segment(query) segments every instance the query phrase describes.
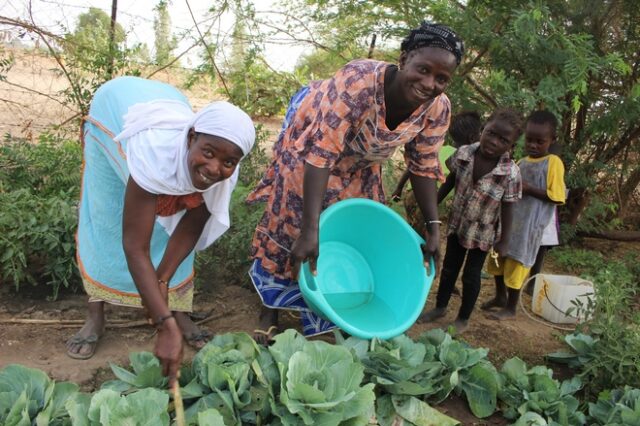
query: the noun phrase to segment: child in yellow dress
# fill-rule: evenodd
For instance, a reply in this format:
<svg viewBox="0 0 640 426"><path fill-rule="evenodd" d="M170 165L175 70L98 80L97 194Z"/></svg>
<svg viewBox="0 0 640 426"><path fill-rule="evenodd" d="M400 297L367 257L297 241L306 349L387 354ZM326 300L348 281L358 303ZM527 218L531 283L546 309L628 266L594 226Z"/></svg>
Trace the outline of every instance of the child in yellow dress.
<svg viewBox="0 0 640 426"><path fill-rule="evenodd" d="M518 163L522 177L522 199L514 206L512 228L505 255L500 256L496 265L494 261L489 261L487 271L495 277L496 293L494 298L482 305L481 309L488 310L500 307L499 311L490 314L491 319L502 320L515 317L521 288L535 260L544 230L550 219L557 205L565 203L564 165L557 155L549 154L549 148L556 138L557 119L550 111L534 111L527 119L525 130L525 150L528 155Z"/></svg>

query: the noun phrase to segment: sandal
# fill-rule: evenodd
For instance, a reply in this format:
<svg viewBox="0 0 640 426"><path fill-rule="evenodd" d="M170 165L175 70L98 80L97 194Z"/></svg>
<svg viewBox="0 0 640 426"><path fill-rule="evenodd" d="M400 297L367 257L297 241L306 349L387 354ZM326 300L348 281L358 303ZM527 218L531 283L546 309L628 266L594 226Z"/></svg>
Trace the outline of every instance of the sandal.
<svg viewBox="0 0 640 426"><path fill-rule="evenodd" d="M272 324L266 331L261 329L257 329L253 330L254 336L254 340L259 343L264 340L266 346L274 342L274 338L278 333L278 327ZM264 339L259 338L258 336L264 336Z"/></svg>
<svg viewBox="0 0 640 426"><path fill-rule="evenodd" d="M188 345L197 350L202 349L211 338L214 335L208 331L204 329L200 329L202 330L193 333L189 335L184 335L184 339Z"/></svg>
<svg viewBox="0 0 640 426"><path fill-rule="evenodd" d="M67 343L79 345L82 347L82 345L89 345L90 349L89 353L83 354L72 352L68 348L67 355L71 358L81 360L85 360L91 358L94 354L96 350L97 345L100 338L97 334L92 334L86 337L83 337L78 334L76 334L70 338Z"/></svg>

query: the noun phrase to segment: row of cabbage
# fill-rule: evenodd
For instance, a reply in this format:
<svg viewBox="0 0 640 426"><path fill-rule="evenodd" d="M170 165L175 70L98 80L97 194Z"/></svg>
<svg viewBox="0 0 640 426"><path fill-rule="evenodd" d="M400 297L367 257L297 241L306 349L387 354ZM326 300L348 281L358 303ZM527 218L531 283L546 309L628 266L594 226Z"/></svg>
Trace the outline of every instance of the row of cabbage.
<svg viewBox="0 0 640 426"><path fill-rule="evenodd" d="M519 358L508 359L498 371L487 358L487 349L470 347L441 330L431 330L415 340L403 335L389 341L365 340L337 335L335 345L320 341L309 341L292 329L275 337L275 342L268 347L260 346L246 333L232 333L217 336L196 354L191 364L182 368L180 378L181 394L184 402L186 423L190 425L289 425L350 426L375 424L383 426L456 425L460 422L432 408L454 393L465 398L473 415L483 419L499 411L515 425L640 425L640 390L627 388L601 394L597 401L582 405L576 397L583 385L577 377L561 382L553 378L553 371L544 366L529 367ZM129 369L115 365L111 367L117 379L107 382L95 393L83 393L74 383L53 381L44 372L18 365L9 365L0 371L0 424L9 426L24 425L168 425L175 421L175 407L157 359L150 352L131 353Z"/></svg>

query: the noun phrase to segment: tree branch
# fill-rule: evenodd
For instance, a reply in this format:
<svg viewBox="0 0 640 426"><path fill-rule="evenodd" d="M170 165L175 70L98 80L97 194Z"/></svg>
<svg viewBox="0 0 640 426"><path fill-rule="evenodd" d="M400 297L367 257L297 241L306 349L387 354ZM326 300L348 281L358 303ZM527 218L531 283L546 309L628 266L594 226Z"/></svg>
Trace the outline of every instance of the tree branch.
<svg viewBox="0 0 640 426"><path fill-rule="evenodd" d="M205 40L203 35L199 28L198 24L193 13L189 3L189 0L185 0L188 9L194 23L194 25L200 37L200 39L206 50L212 64L217 74L221 81L227 95L230 101L232 97L229 90L225 80L222 74L216 64L212 54L208 45Z"/></svg>
<svg viewBox="0 0 640 426"><path fill-rule="evenodd" d="M479 85L470 75L465 76L465 81L467 81L486 102L494 108L496 108L498 105L494 98Z"/></svg>

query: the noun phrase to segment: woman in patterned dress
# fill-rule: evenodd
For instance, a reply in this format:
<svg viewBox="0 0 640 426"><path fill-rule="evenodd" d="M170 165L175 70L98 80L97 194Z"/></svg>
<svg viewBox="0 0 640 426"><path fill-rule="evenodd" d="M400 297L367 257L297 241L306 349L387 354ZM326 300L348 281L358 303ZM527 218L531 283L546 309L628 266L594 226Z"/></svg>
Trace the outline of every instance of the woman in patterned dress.
<svg viewBox="0 0 640 426"><path fill-rule="evenodd" d="M343 67L330 79L314 82L299 91L291 100L279 139L274 147L274 159L261 181L248 198L249 203L263 201L267 203L264 214L256 229L252 245L253 263L249 273L263 303L260 319L260 329L254 331L254 339L267 344L278 331L278 309L298 310L301 314L304 334L310 336L326 332L336 327L309 310L303 300L296 280L301 263L308 260L314 273L319 252L318 223L321 211L337 201L356 197L385 202L380 167L399 146L403 146L405 158L417 199L427 224L426 258L438 256L439 228L436 197L436 180L444 180L438 156L449 125L451 105L444 93L463 54L463 43L452 30L445 26L425 22L403 40L398 65L372 60L356 60Z"/></svg>

